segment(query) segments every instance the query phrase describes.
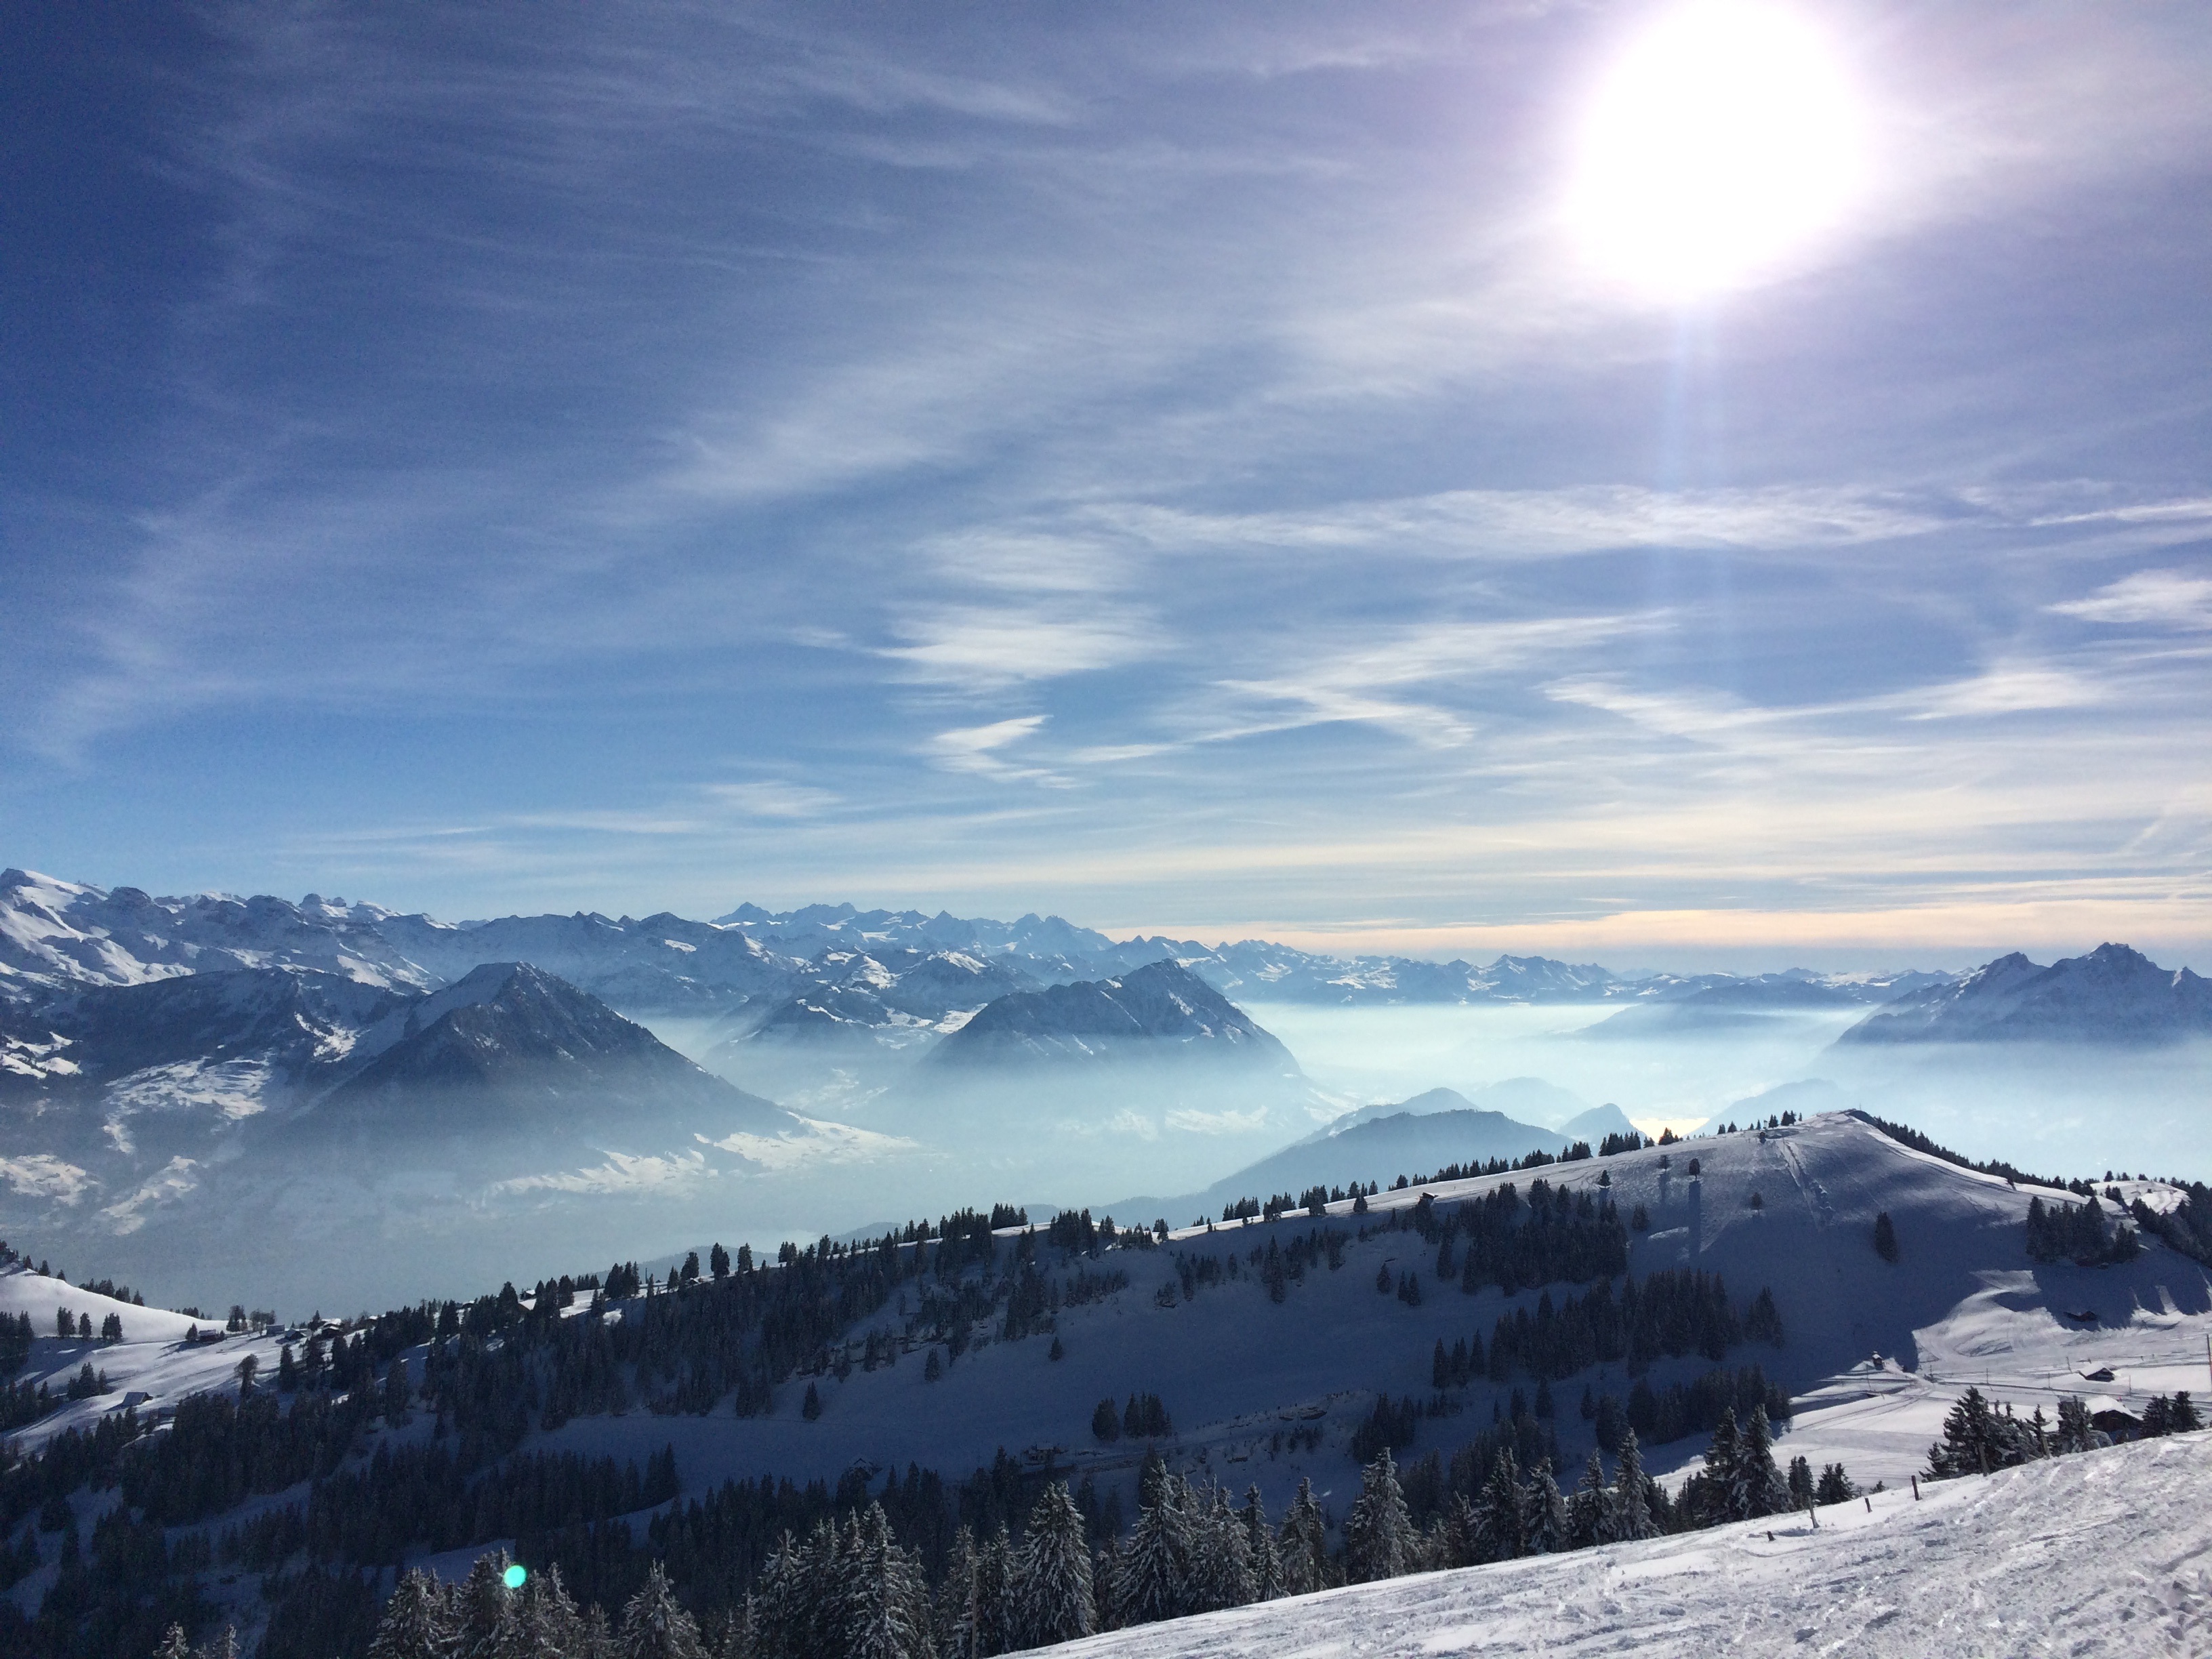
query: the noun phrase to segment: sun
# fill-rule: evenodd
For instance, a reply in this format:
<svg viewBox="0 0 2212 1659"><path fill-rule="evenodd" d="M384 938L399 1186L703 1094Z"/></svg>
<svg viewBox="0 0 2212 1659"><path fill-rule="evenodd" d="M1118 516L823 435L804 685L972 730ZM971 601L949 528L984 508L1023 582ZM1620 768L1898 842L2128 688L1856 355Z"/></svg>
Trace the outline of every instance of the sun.
<svg viewBox="0 0 2212 1659"><path fill-rule="evenodd" d="M1692 0L1668 10L1630 41L1595 87L1583 121L1566 204L1567 224L1586 262L1602 276L1662 301L1692 302L1760 281L1804 252L1846 216L1865 190L1866 120L1838 47L1802 15L1762 0Z"/></svg>

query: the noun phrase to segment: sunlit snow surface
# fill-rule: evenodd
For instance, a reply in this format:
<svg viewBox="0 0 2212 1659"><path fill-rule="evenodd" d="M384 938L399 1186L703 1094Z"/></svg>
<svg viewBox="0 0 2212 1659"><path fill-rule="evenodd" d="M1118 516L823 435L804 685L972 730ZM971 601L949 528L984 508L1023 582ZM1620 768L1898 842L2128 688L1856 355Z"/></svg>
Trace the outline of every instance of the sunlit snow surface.
<svg viewBox="0 0 2212 1659"><path fill-rule="evenodd" d="M2202 1433L2048 1462L1985 1478L1964 1480L1820 1509L1818 1531L1802 1516L1358 1587L1117 1632L1052 1650L1070 1659L1190 1659L1249 1655L1280 1659L1425 1659L1425 1656L1637 1654L1640 1659L1744 1654L1988 1656L2027 1655L2203 1656L2212 1646L2212 1437Z"/></svg>

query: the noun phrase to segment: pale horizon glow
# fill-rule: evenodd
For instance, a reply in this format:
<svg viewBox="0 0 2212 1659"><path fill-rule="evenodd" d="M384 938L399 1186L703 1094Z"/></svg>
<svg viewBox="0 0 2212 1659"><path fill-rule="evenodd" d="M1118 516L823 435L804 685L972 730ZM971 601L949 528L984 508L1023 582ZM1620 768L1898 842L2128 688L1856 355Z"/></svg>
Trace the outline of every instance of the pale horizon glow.
<svg viewBox="0 0 2212 1659"><path fill-rule="evenodd" d="M1584 120L1565 213L1577 246L1596 272L1653 298L1684 302L1713 295L1753 282L1790 259L1837 223L1866 188L1865 118L1836 46L1801 15L1756 0L1692 0L1634 38L1599 83Z"/></svg>

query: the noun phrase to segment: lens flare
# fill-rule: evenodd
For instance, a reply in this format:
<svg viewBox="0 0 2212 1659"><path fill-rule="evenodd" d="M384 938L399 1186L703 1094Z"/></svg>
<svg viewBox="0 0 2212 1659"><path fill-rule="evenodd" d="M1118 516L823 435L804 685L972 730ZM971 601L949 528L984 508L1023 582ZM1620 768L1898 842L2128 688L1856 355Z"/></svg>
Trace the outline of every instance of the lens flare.
<svg viewBox="0 0 2212 1659"><path fill-rule="evenodd" d="M506 1588L511 1590L520 1589L526 1582L528 1576L526 1569L518 1563L508 1565L502 1575L502 1581Z"/></svg>
<svg viewBox="0 0 2212 1659"><path fill-rule="evenodd" d="M1686 301L1747 285L1774 273L1842 220L1865 190L1867 121L1838 46L1800 15L1759 0L1695 0L1669 11L1631 42L1597 85L1583 124L1565 212L1585 258L1601 274L1655 298Z"/></svg>

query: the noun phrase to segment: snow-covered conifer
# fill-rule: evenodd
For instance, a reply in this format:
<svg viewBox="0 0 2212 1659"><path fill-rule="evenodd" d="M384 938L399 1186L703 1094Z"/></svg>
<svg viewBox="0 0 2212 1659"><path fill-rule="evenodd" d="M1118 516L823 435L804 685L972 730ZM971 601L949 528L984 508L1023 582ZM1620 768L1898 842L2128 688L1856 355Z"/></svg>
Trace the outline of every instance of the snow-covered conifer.
<svg viewBox="0 0 2212 1659"><path fill-rule="evenodd" d="M418 1569L404 1573L385 1608L368 1651L370 1659L442 1659L450 1651L456 1632L451 1599L444 1585L432 1574Z"/></svg>
<svg viewBox="0 0 2212 1659"><path fill-rule="evenodd" d="M1624 1541L1652 1537L1658 1529L1653 1517L1650 1480L1641 1468L1640 1443L1632 1428L1623 1435L1606 1523L1607 1541Z"/></svg>
<svg viewBox="0 0 2212 1659"><path fill-rule="evenodd" d="M1512 1559L1527 1553L1522 1528L1523 1510L1517 1466L1510 1449L1499 1449L1474 1506L1476 1540L1480 1560L1487 1561Z"/></svg>
<svg viewBox="0 0 2212 1659"><path fill-rule="evenodd" d="M1271 1601L1285 1594L1283 1567L1273 1530L1267 1518L1260 1490L1256 1484L1249 1487L1242 1516L1255 1601Z"/></svg>
<svg viewBox="0 0 2212 1659"><path fill-rule="evenodd" d="M1093 1629L1093 1595L1089 1549L1082 1517L1063 1482L1048 1482L1030 1514L1027 1532L1014 1565L1017 1640L1028 1646L1048 1645L1091 1634Z"/></svg>
<svg viewBox="0 0 2212 1659"><path fill-rule="evenodd" d="M1524 1508L1523 1534L1526 1553L1534 1554L1558 1553L1571 1547L1566 1503L1558 1486L1549 1458L1540 1460L1522 1492Z"/></svg>
<svg viewBox="0 0 2212 1659"><path fill-rule="evenodd" d="M697 1626L689 1613L678 1602L659 1561L650 1565L646 1583L630 1598L623 1611L618 1647L623 1659L705 1659Z"/></svg>
<svg viewBox="0 0 2212 1659"><path fill-rule="evenodd" d="M1309 1479L1303 1478L1281 1528L1281 1555L1285 1593L1293 1595L1326 1588L1329 1579L1325 1519Z"/></svg>
<svg viewBox="0 0 2212 1659"><path fill-rule="evenodd" d="M1416 1537L1389 1449L1385 1446L1362 1472L1362 1491L1343 1523L1348 1571L1353 1582L1370 1582L1395 1577L1407 1571Z"/></svg>
<svg viewBox="0 0 2212 1659"><path fill-rule="evenodd" d="M1188 1486L1179 1476L1166 1473L1154 1485L1154 1500L1142 1504L1127 1548L1121 1555L1116 1576L1117 1615L1124 1626L1176 1617L1188 1611L1191 1593L1191 1524L1185 1505L1190 1495Z"/></svg>
<svg viewBox="0 0 2212 1659"><path fill-rule="evenodd" d="M1607 1540L1604 1535L1607 1501L1603 1467L1598 1452L1592 1450L1578 1484L1567 1500L1569 1548L1583 1548Z"/></svg>
<svg viewBox="0 0 2212 1659"><path fill-rule="evenodd" d="M980 1659L1010 1650L1015 1644L1012 1547L1006 1528L1002 1522L978 1552L975 1578L973 1652Z"/></svg>

